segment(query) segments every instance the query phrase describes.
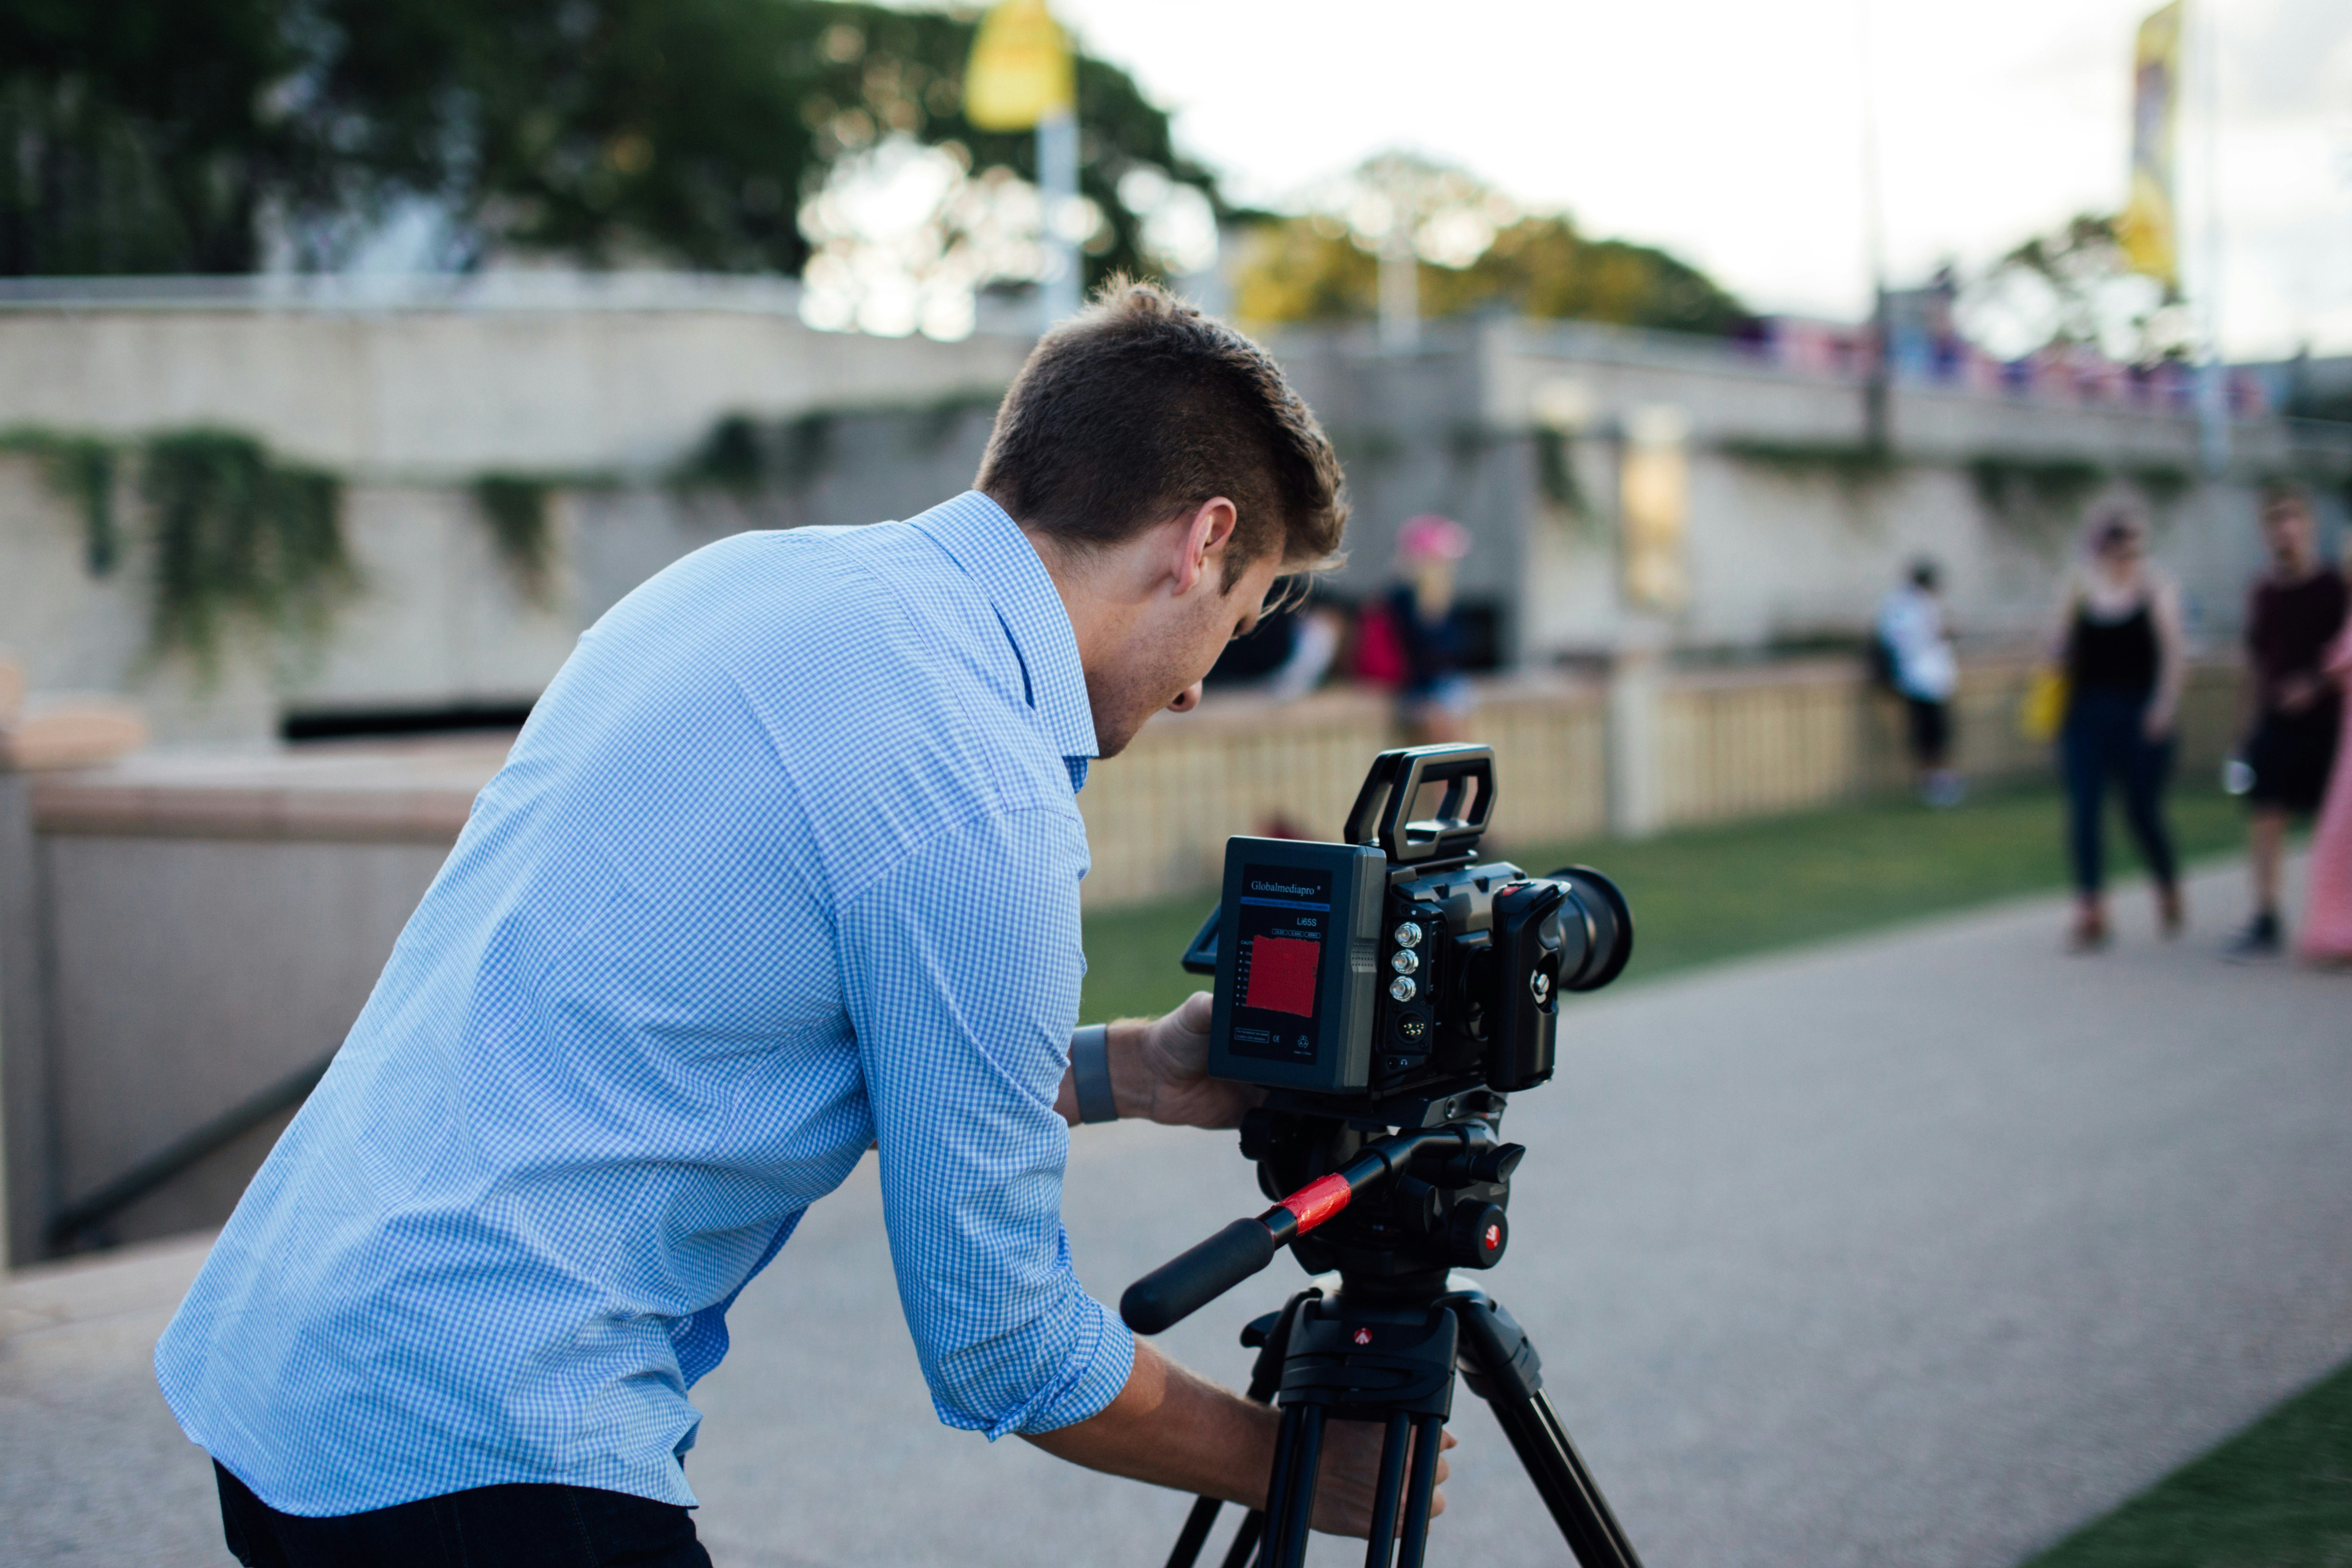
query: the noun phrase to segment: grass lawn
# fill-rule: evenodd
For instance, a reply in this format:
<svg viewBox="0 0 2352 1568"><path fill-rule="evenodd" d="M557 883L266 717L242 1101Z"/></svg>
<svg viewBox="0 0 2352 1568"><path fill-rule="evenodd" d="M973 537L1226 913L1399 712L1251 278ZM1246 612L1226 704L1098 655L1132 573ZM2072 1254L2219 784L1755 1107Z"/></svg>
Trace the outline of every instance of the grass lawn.
<svg viewBox="0 0 2352 1568"><path fill-rule="evenodd" d="M2031 1562L2032 1568L2227 1568L2258 1563L2266 1568L2334 1568L2352 1562L2352 1366L2346 1366L2277 1408L2247 1430Z"/></svg>
<svg viewBox="0 0 2352 1568"><path fill-rule="evenodd" d="M1693 965L1842 936L2015 895L2060 888L2066 883L2061 798L2051 785L1987 790L1953 811L1936 812L1902 800L1665 833L1645 841L1501 847L1498 853L1538 874L1567 863L1590 863L1618 881L1633 910L1638 939L1622 983L1639 983ZM1206 981L1183 974L1176 960L1214 898L1206 893L1170 903L1090 915L1085 924L1089 967L1081 1017L1091 1019L1162 1012ZM2244 837L2243 810L2216 789L2179 789L2171 798L2170 814L2179 850L2189 860L2239 848ZM2115 875L2136 872L2138 862L2111 808L2109 854ZM2191 930L2218 933L2242 916L2236 904L2191 910Z"/></svg>

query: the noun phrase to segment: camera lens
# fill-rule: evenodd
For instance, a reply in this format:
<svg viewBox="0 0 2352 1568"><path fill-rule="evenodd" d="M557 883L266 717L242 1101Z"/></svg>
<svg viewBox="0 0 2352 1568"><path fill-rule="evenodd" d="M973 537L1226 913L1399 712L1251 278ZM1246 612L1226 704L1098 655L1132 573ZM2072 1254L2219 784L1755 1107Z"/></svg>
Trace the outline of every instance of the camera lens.
<svg viewBox="0 0 2352 1568"><path fill-rule="evenodd" d="M1632 915L1622 893L1604 876L1588 867L1571 867L1554 873L1552 878L1568 883L1572 890L1574 910L1562 908L1565 947L1576 946L1577 926L1582 926L1584 952L1580 962L1572 952L1564 953L1559 988L1579 992L1597 989L1617 977L1630 957L1634 938Z"/></svg>

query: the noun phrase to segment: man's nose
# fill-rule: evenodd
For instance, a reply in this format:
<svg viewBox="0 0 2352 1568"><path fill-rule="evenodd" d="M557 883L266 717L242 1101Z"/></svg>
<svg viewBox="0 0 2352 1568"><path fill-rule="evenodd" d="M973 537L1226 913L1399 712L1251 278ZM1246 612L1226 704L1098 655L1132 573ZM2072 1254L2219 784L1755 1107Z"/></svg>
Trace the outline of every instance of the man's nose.
<svg viewBox="0 0 2352 1568"><path fill-rule="evenodd" d="M1167 705L1169 711L1181 713L1189 712L1200 705L1202 695L1202 683L1195 680Z"/></svg>

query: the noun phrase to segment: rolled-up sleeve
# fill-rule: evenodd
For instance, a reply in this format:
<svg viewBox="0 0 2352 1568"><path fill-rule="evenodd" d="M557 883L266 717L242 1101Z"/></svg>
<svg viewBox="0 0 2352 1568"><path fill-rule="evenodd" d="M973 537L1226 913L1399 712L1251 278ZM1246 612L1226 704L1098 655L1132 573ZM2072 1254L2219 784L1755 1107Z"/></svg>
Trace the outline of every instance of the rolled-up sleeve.
<svg viewBox="0 0 2352 1568"><path fill-rule="evenodd" d="M877 1132L885 1214L901 1301L941 1421L996 1437L1054 1430L1099 1413L1125 1385L1135 1350L1128 1329L1078 1284L1060 1210L1069 1130L1055 1109L1083 973L1077 879L1085 864L1084 829L1073 811L1039 808L1000 812L947 827L838 912L846 995Z"/></svg>

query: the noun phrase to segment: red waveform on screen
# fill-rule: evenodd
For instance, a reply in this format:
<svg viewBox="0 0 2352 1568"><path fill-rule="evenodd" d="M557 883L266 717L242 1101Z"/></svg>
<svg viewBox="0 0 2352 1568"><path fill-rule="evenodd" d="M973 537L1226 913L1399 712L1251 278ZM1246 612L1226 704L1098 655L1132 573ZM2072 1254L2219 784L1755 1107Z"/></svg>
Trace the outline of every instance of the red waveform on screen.
<svg viewBox="0 0 2352 1568"><path fill-rule="evenodd" d="M1312 940L1262 935L1253 937L1248 983L1244 1000L1245 1006L1311 1017L1315 1012L1315 988L1321 943Z"/></svg>

